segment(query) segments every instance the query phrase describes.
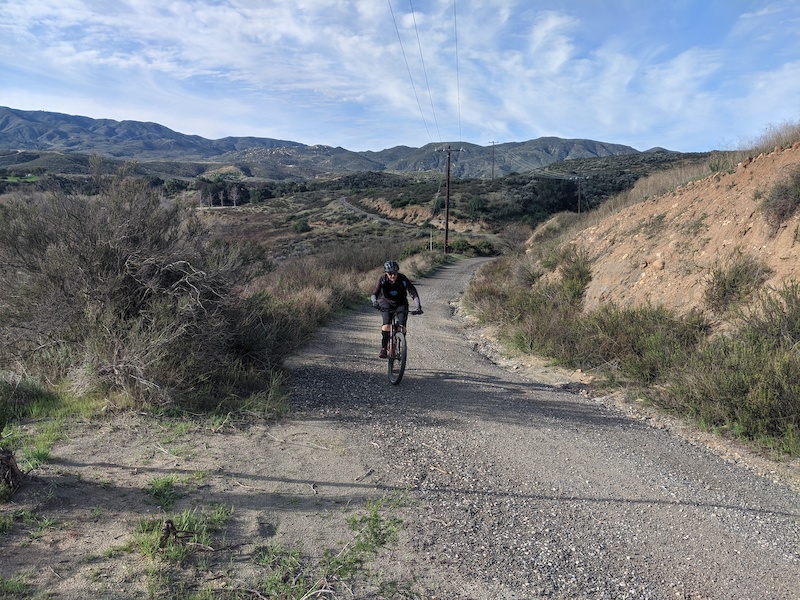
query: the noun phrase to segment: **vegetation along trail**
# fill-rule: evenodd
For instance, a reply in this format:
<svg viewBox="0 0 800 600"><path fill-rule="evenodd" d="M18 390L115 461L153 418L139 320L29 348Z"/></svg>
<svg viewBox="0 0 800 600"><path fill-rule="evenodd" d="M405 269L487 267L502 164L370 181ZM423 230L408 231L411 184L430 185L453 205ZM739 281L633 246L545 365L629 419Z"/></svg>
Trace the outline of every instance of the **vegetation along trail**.
<svg viewBox="0 0 800 600"><path fill-rule="evenodd" d="M323 423L349 442L338 458L328 453L323 471L330 485L343 462L359 474L360 494L403 498L395 512L405 522L397 546L375 560L383 575L412 583L411 589L426 598L796 598L800 585L800 497L797 492L759 476L675 435L631 418L601 402L523 377L488 360L465 335L468 325L454 313L461 293L481 259L470 259L445 268L417 284L426 314L410 318L408 368L400 386L387 383L384 361L379 360L379 317L368 309L344 316L320 331L305 351L289 360L298 419ZM320 496L332 487L317 481Z"/></svg>

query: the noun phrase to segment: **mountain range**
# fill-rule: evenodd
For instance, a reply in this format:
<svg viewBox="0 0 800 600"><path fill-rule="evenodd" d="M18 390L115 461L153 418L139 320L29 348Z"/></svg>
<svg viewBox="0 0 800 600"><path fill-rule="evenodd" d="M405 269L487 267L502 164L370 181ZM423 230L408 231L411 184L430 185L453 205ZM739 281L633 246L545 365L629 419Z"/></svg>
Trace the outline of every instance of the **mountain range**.
<svg viewBox="0 0 800 600"><path fill-rule="evenodd" d="M298 180L361 171L419 172L445 169L448 151L451 157L451 174L455 177L484 178L534 170L563 160L638 154L638 150L628 146L585 139L568 139L544 137L522 142L499 143L487 146L459 142L428 144L419 148L400 146L378 151L351 151L343 148L258 137L229 137L213 140L177 132L156 123L92 118L45 111L28 111L0 106L0 150L76 154L96 154L118 160L160 163L168 162L195 163L190 171L195 174L228 165L234 166L248 177Z"/></svg>

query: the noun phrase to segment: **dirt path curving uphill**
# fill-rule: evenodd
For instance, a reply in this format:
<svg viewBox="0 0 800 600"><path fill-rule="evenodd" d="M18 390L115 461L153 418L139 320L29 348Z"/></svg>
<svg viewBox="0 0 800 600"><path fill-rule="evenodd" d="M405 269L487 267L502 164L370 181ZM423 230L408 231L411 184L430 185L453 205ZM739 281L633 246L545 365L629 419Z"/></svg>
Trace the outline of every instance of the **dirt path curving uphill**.
<svg viewBox="0 0 800 600"><path fill-rule="evenodd" d="M355 449L346 460L362 467L375 491L407 491L411 505L401 515L407 525L399 548L384 562L385 569L411 581L428 598L796 598L800 585L800 495L665 430L627 416L608 404L530 379L490 362L466 338L462 323L451 314L462 289L479 261L466 261L447 268L418 284L426 313L410 322L408 370L400 387L387 384L383 361L377 361L378 318L368 310L340 319L334 327L321 331L314 344L293 360L297 401L305 414L319 416L346 428ZM553 370L549 379L556 383L559 374Z"/></svg>
<svg viewBox="0 0 800 600"><path fill-rule="evenodd" d="M321 330L304 351L288 360L295 403L290 419L266 423L168 421L130 412L73 424L27 483L0 510L0 578L24 580L30 595L58 598L186 597L189 592L210 592L213 597L266 597L257 592L267 573L262 550L266 547L298 548L308 560L347 545L354 535L346 522L371 499L386 497L403 499L391 515L405 521L398 544L368 564L382 581L397 581L404 592L393 597L457 599L538 598L796 598L800 585L800 494L661 426L658 421L629 415L608 401L564 390L569 378L556 369L514 370L485 357L480 332L453 314L466 283L481 261L477 259L454 264L417 283L426 313L410 320L408 369L399 387L388 384L384 361L377 359L380 315L368 308L345 315ZM232 509L231 519L194 561L179 566L138 553L133 542L138 522L221 505ZM165 511L151 501L152 481L167 477L175 481L175 504ZM382 598L375 584L365 583L352 589L354 598Z"/></svg>

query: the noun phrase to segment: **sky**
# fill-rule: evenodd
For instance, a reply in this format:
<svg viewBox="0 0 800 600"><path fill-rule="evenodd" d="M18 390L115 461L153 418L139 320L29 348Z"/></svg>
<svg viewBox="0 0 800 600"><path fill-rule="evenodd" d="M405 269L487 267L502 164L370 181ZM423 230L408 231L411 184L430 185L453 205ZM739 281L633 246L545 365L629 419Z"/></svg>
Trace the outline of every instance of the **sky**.
<svg viewBox="0 0 800 600"><path fill-rule="evenodd" d="M783 124L800 121L800 0L0 0L0 105L21 110L39 110L107 119L155 122L179 132L214 139L230 136L264 137L364 151L436 143L466 142L486 146L495 143L521 142L544 136L588 139L631 146L639 150L661 147L684 152L739 149Z"/></svg>

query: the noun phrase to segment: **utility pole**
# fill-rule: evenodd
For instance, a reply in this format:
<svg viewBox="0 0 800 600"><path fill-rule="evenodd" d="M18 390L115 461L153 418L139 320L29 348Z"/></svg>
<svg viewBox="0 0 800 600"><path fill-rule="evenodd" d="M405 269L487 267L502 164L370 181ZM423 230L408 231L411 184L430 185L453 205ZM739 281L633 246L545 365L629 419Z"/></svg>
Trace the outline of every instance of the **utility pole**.
<svg viewBox="0 0 800 600"><path fill-rule="evenodd" d="M446 168L446 189L445 212L445 230L444 249L444 254L448 254L449 232L449 219L450 197L450 181L451 159L451 152L453 151L449 145L447 148L442 148L440 151L447 153Z"/></svg>
<svg viewBox="0 0 800 600"><path fill-rule="evenodd" d="M495 156L495 149L494 145L499 142L491 141L488 143L492 144L492 161L491 180L495 179L494 178Z"/></svg>
<svg viewBox="0 0 800 600"><path fill-rule="evenodd" d="M445 214L445 233L444 246L443 248L444 254L448 254L449 224L450 192L450 177L451 155L451 150L448 145L447 151L446 172L446 191Z"/></svg>
<svg viewBox="0 0 800 600"><path fill-rule="evenodd" d="M577 189L578 197L578 208L577 213L580 214L581 212L581 177L578 177L578 185Z"/></svg>

